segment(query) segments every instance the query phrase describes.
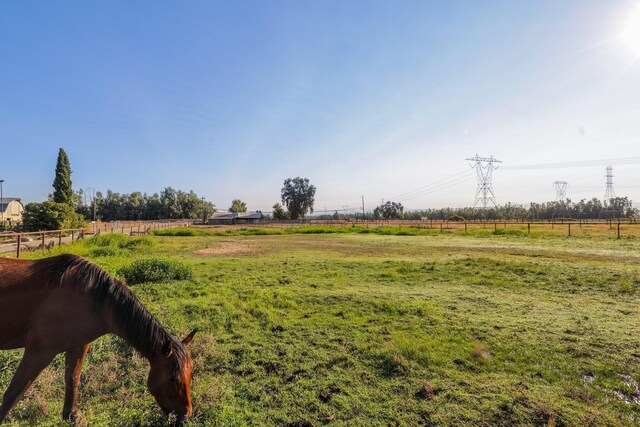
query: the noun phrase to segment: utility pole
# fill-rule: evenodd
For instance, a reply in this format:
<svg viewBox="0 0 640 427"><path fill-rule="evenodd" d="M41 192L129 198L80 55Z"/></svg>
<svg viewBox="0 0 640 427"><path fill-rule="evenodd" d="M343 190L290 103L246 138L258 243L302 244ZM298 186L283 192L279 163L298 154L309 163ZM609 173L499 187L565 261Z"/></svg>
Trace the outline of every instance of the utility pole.
<svg viewBox="0 0 640 427"><path fill-rule="evenodd" d="M0 179L0 215L1 213L0 225L2 228L3 231L4 229L4 213L5 207L4 209L3 191L3 187L4 179Z"/></svg>
<svg viewBox="0 0 640 427"><path fill-rule="evenodd" d="M492 204L495 207L497 207L492 186L492 172L498 168L494 163L503 163L492 156L488 157L481 157L476 154L474 157L465 160L476 162L471 167L476 169L477 173L477 188L474 205L475 208L480 202L485 210L488 204Z"/></svg>
<svg viewBox="0 0 640 427"><path fill-rule="evenodd" d="M96 219L96 205L95 192L95 188L91 187L88 187L84 189L85 204L86 206L86 197L89 192L89 190L91 190L91 194L93 209L93 220L95 223Z"/></svg>
<svg viewBox="0 0 640 427"><path fill-rule="evenodd" d="M203 218L203 225L207 224L206 223L206 217L205 202L205 198L203 195L201 198L202 202Z"/></svg>

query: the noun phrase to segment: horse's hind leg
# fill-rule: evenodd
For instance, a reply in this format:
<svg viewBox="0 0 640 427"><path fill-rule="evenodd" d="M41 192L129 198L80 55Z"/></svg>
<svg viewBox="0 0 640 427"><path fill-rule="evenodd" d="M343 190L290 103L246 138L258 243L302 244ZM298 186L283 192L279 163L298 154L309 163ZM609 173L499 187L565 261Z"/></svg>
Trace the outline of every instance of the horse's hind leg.
<svg viewBox="0 0 640 427"><path fill-rule="evenodd" d="M69 350L65 354L65 397L63 411L63 419L68 420L74 420L78 417L79 413L77 405L77 393L83 362L89 347L89 343L82 346Z"/></svg>
<svg viewBox="0 0 640 427"><path fill-rule="evenodd" d="M31 350L27 348L21 361L3 397L2 404L0 407L0 424L15 404L24 394L44 368L48 366L55 356L55 352L45 351L39 351Z"/></svg>

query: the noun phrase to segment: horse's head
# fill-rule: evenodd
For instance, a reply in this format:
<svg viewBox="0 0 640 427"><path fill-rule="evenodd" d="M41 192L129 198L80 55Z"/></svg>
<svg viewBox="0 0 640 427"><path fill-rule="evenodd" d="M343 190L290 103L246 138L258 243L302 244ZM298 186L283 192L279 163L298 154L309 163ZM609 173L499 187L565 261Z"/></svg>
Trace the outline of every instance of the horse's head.
<svg viewBox="0 0 640 427"><path fill-rule="evenodd" d="M148 380L148 388L162 409L167 414L175 414L179 422L191 415L192 411L190 385L193 365L190 353L186 347L192 340L196 332L194 329L181 343L170 339L165 342L161 350L151 361L151 368Z"/></svg>

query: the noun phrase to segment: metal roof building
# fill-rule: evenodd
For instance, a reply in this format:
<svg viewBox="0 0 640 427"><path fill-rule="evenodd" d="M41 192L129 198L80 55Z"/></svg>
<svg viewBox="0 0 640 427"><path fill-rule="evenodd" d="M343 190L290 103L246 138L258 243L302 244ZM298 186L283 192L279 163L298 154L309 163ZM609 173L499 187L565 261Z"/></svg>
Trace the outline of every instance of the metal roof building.
<svg viewBox="0 0 640 427"><path fill-rule="evenodd" d="M262 212L255 212L251 213L247 212L241 213L232 213L228 212L226 213L218 213L214 214L209 218L208 223L210 225L225 225L248 224L252 224L259 223L262 217Z"/></svg>

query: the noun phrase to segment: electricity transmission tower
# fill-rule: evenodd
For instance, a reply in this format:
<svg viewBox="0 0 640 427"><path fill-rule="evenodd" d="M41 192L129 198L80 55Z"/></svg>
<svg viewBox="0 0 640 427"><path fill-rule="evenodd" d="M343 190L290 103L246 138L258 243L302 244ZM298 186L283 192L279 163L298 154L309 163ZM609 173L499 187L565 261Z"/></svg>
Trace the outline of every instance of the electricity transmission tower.
<svg viewBox="0 0 640 427"><path fill-rule="evenodd" d="M607 166L606 171L606 189L604 197L605 201L616 197L613 187L613 178L614 176L612 170L613 170L612 166Z"/></svg>
<svg viewBox="0 0 640 427"><path fill-rule="evenodd" d="M564 181L555 181L554 184L556 192L556 197L557 201L561 201L565 200L566 196L566 192L568 187L568 182Z"/></svg>
<svg viewBox="0 0 640 427"><path fill-rule="evenodd" d="M475 157L466 159L466 160L476 162L471 167L476 169L477 175L477 190L475 198L474 207L475 207L480 203L482 203L482 207L486 209L488 204L491 204L496 207L495 195L492 186L492 172L499 167L494 163L503 163L492 156L491 157L479 157L476 153Z"/></svg>

